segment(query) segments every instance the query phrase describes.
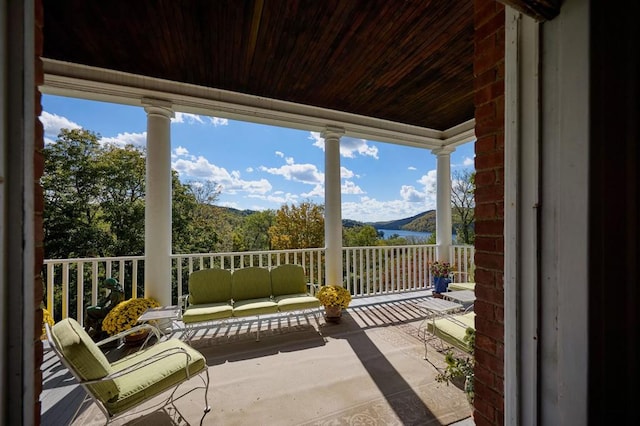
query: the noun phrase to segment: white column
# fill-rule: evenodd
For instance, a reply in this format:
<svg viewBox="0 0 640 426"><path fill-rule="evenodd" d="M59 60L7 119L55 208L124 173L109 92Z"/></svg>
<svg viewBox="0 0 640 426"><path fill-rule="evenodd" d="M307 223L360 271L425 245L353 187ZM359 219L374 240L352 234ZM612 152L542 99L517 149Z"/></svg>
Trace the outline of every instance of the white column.
<svg viewBox="0 0 640 426"><path fill-rule="evenodd" d="M431 152L437 156L436 219L436 255L438 261L445 262L449 262L449 250L452 243L452 228L451 189L450 154L456 149L448 147L436 149Z"/></svg>
<svg viewBox="0 0 640 426"><path fill-rule="evenodd" d="M171 165L170 120L173 115L170 103L162 101L145 99L143 103L147 114L147 143L146 176L145 221L145 297L152 297L162 305L171 305L171 265L172 239L172 190Z"/></svg>
<svg viewBox="0 0 640 426"><path fill-rule="evenodd" d="M340 137L344 134L344 130L339 128L327 127L322 133L325 143L325 256L326 260L325 273L325 281L327 285L343 286L342 259L342 233L341 200L340 155Z"/></svg>

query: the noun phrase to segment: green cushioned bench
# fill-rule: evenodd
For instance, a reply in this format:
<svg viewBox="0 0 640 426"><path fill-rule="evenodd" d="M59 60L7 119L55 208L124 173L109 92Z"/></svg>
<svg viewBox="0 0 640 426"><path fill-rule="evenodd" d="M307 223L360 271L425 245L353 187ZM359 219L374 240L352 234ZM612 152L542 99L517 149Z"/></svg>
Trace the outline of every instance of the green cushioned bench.
<svg viewBox="0 0 640 426"><path fill-rule="evenodd" d="M192 328L196 325L213 321L252 316L271 314L318 309L321 305L318 299L308 292L305 274L302 266L293 264L283 264L270 269L259 267L248 267L232 271L216 268L206 269L192 272L189 277L189 293L182 317L187 328ZM256 338L259 340L259 323Z"/></svg>

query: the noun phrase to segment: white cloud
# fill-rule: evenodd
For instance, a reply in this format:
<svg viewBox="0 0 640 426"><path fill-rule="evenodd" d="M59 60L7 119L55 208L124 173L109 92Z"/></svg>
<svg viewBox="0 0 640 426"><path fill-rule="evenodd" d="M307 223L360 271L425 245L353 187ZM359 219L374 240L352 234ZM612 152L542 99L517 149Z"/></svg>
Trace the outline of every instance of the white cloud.
<svg viewBox="0 0 640 426"><path fill-rule="evenodd" d="M214 117L210 117L210 120L212 124L216 127L221 126L226 126L229 124L228 119L224 118Z"/></svg>
<svg viewBox="0 0 640 426"><path fill-rule="evenodd" d="M348 137L342 137L340 140L340 154L346 158L354 158L358 154L362 156L369 156L378 159L378 148L373 145L369 145L367 140ZM309 139L314 140L313 146L316 146L324 151L325 145L324 139L319 132L310 132Z"/></svg>
<svg viewBox="0 0 640 426"><path fill-rule="evenodd" d="M355 174L352 170L345 168L347 167L341 166L340 171L341 180L342 179L350 179L355 177L357 178L361 176Z"/></svg>
<svg viewBox="0 0 640 426"><path fill-rule="evenodd" d="M463 161L463 166L468 167L473 167L475 166L475 162L473 158L467 157L465 157Z"/></svg>
<svg viewBox="0 0 640 426"><path fill-rule="evenodd" d="M417 169L417 168L413 166L410 166L409 165L408 170L412 171L416 171Z"/></svg>
<svg viewBox="0 0 640 426"><path fill-rule="evenodd" d="M65 117L50 113L43 110L41 115L39 118L43 125L46 144L54 142L57 138L62 128L71 129L76 129L81 128L81 126Z"/></svg>
<svg viewBox="0 0 640 426"><path fill-rule="evenodd" d="M402 185L400 191L400 195L403 201L414 203L421 202L425 200L425 194L415 189L415 187L408 185Z"/></svg>
<svg viewBox="0 0 640 426"><path fill-rule="evenodd" d="M341 192L344 194L355 195L364 194L365 192L357 185L354 182L346 180L341 187Z"/></svg>
<svg viewBox="0 0 640 426"><path fill-rule="evenodd" d="M178 146L174 151L175 155L178 156L187 156L189 153L188 149L184 147L180 146Z"/></svg>
<svg viewBox="0 0 640 426"><path fill-rule="evenodd" d="M320 184L324 182L324 174L318 171L317 167L312 164L295 164L292 158L287 158L287 164L276 168L268 168L264 166L260 166L260 170L273 175L278 175L283 177L287 180L295 181L310 184Z"/></svg>
<svg viewBox="0 0 640 426"><path fill-rule="evenodd" d="M240 192L265 194L271 191L272 187L268 180L264 179L256 180L243 180L239 171L233 171L229 172L225 168L219 167L209 162L206 158L200 156L192 160L181 158L172 163L172 168L180 173L182 178L190 178L210 180L215 182L221 186L223 192L227 194L236 194Z"/></svg>
<svg viewBox="0 0 640 426"><path fill-rule="evenodd" d="M194 114L188 113L176 112L174 117L171 120L172 123L176 123L183 124L181 123L193 124L197 123L201 124L205 123L201 116Z"/></svg>
<svg viewBox="0 0 640 426"><path fill-rule="evenodd" d="M171 120L172 123L181 124L185 123L190 125L195 124L201 124L206 125L207 123L212 125L216 127L221 126L227 126L229 123L228 119L224 118L214 117L208 117L190 113L176 112L174 117Z"/></svg>
<svg viewBox="0 0 640 426"><path fill-rule="evenodd" d="M284 158L284 153L280 151L275 151L275 155L281 158Z"/></svg>
<svg viewBox="0 0 640 426"><path fill-rule="evenodd" d="M147 132L137 133L130 133L126 132L124 133L120 133L114 137L104 137L100 139L100 143L105 144L109 144L121 147L123 147L126 145L132 145L136 147L146 147Z"/></svg>
<svg viewBox="0 0 640 426"><path fill-rule="evenodd" d="M324 200L325 194L324 189L324 185L319 184L314 186L314 188L310 191L305 193L299 194L304 198L320 198ZM320 201L322 203L325 201Z"/></svg>

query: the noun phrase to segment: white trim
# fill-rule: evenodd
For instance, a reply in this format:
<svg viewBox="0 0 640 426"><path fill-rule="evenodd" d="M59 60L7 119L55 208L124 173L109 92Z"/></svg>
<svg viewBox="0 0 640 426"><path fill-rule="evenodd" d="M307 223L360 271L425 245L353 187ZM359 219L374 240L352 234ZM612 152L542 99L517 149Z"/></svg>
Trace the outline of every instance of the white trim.
<svg viewBox="0 0 640 426"><path fill-rule="evenodd" d="M504 420L507 425L518 425L519 413L519 393L518 346L517 342L518 330L517 316L518 294L517 282L518 260L517 252L518 248L518 160L519 152L518 147L519 123L517 111L519 101L518 78L518 47L519 29L521 14L510 7L505 7L505 95L504 176L505 185L504 194L504 338L505 343L504 352L504 401L505 407Z"/></svg>
<svg viewBox="0 0 640 426"><path fill-rule="evenodd" d="M539 164L540 128L539 95L539 25L533 19L506 7L506 16L505 38L505 257L504 294L505 351L504 382L505 398L505 424L538 424L539 388L539 297L538 254Z"/></svg>
<svg viewBox="0 0 640 426"><path fill-rule="evenodd" d="M450 146L454 147L475 140L475 120L473 119L442 131L343 112L262 97L148 77L43 58L45 76L44 83L40 88L42 93L139 106L143 97L165 99L172 104L174 111L206 115L278 126L321 132L328 126L343 128L346 136L429 149Z"/></svg>

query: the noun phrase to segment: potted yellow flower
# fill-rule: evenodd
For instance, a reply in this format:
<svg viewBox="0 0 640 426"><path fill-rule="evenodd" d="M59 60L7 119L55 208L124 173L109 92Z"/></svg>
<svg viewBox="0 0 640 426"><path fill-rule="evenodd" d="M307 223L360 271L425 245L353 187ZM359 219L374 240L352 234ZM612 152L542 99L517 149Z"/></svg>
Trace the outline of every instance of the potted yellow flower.
<svg viewBox="0 0 640 426"><path fill-rule="evenodd" d="M341 286L327 285L329 286L321 286L316 296L320 302L325 306L325 319L330 322L339 322L342 312L342 310L348 307L351 300L351 294L347 289Z"/></svg>
<svg viewBox="0 0 640 426"><path fill-rule="evenodd" d="M46 340L46 331L45 324L49 324L50 328L51 326L52 328L55 323L54 319L50 312L45 308L42 308L43 316L42 329L42 333L41 340Z"/></svg>
<svg viewBox="0 0 640 426"><path fill-rule="evenodd" d="M150 298L136 298L121 302L108 312L102 323L102 330L107 332L111 336L129 329L137 325L139 317L148 309L161 306L158 302Z"/></svg>

